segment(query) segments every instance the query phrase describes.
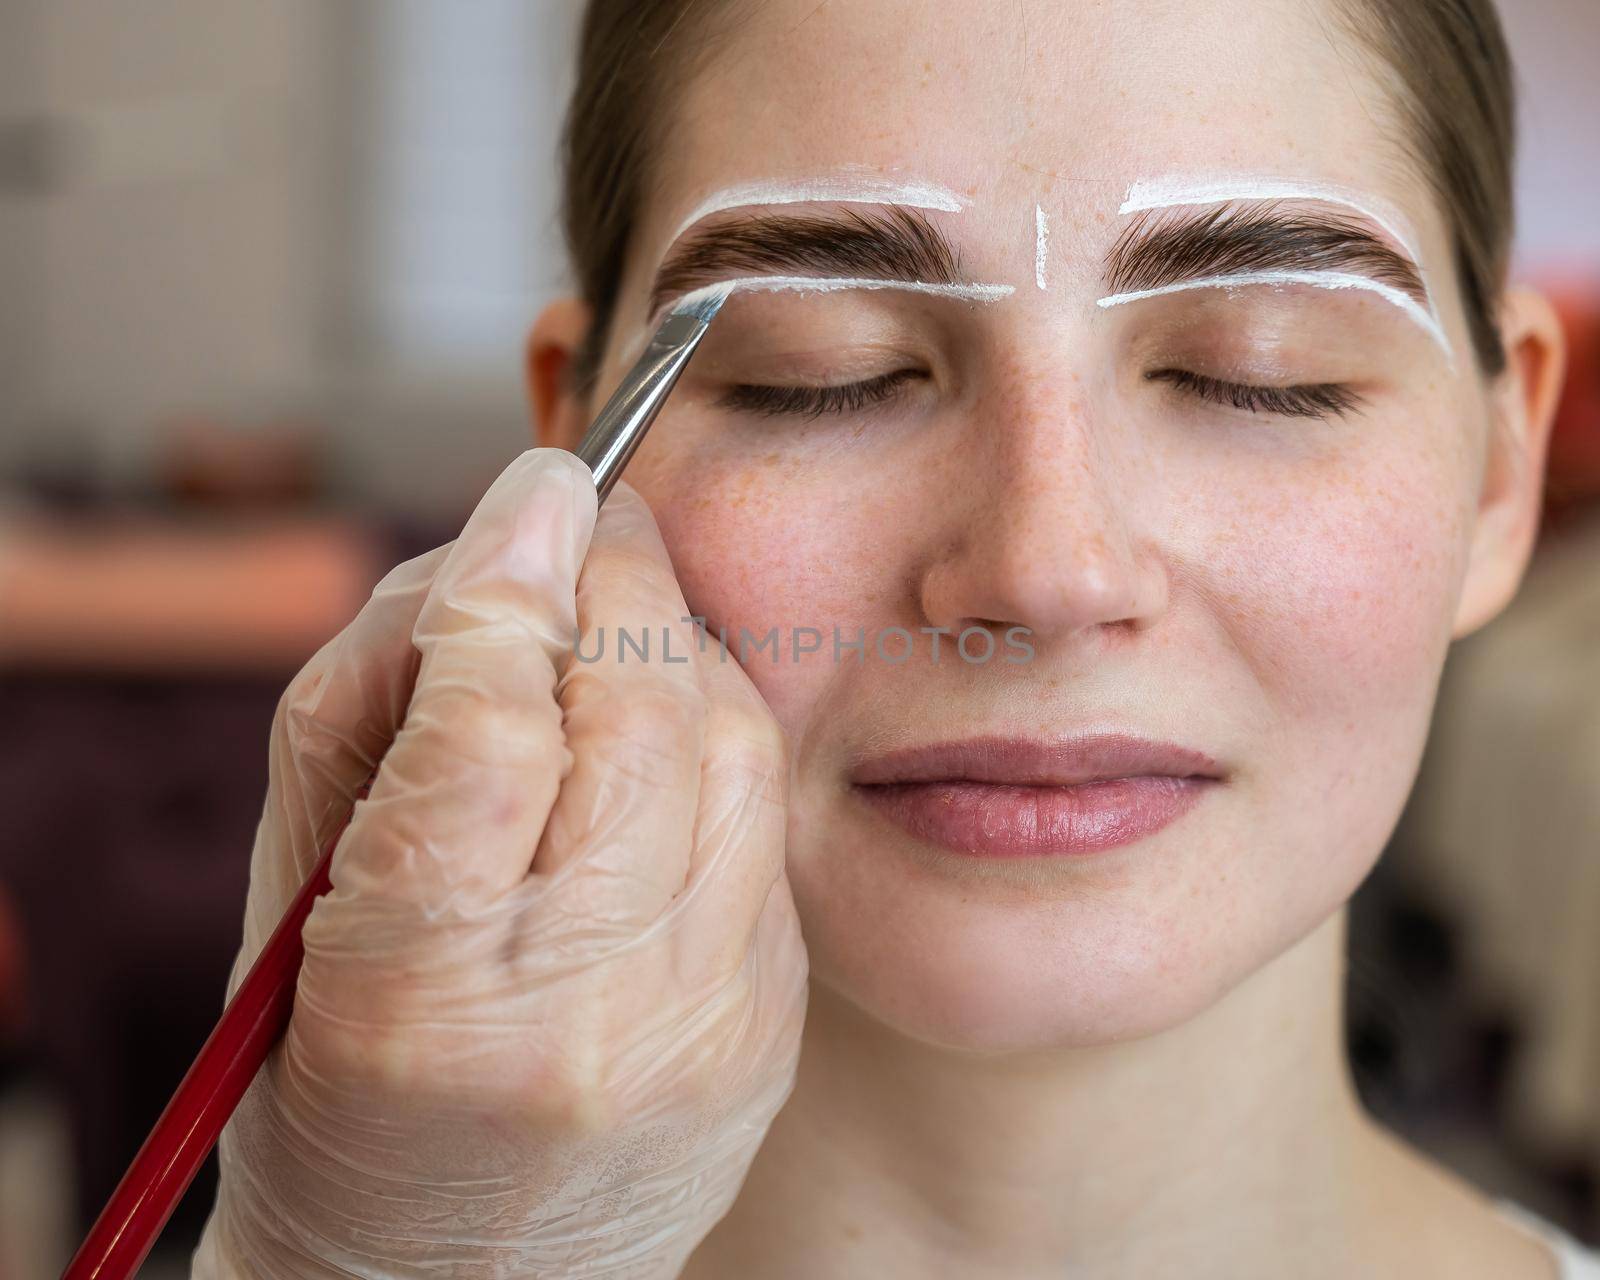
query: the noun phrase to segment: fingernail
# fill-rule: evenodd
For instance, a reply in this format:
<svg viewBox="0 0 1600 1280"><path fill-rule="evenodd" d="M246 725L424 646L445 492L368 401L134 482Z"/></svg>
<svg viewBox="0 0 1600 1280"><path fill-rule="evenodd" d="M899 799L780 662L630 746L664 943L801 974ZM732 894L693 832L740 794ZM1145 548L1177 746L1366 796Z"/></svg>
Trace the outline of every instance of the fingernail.
<svg viewBox="0 0 1600 1280"><path fill-rule="evenodd" d="M552 450L559 458L570 486L569 498L574 546L584 549L591 538L599 504L593 476L587 465L575 455L564 450Z"/></svg>

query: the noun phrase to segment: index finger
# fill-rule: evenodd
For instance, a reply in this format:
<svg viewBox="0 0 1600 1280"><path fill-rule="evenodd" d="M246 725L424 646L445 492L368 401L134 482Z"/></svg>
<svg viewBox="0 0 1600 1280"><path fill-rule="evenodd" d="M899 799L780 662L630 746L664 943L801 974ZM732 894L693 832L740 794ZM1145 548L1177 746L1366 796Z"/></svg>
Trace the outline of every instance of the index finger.
<svg viewBox="0 0 1600 1280"><path fill-rule="evenodd" d="M251 888L241 956L248 965L348 814L356 794L399 729L413 685L418 657L412 642L413 629L434 576L451 548L448 544L393 568L377 585L358 615L308 661L286 688L275 713L269 747L269 782L251 870Z"/></svg>
<svg viewBox="0 0 1600 1280"><path fill-rule="evenodd" d="M370 895L438 909L486 902L523 878L569 762L554 685L574 639L576 580L593 531L597 500L592 478L581 460L562 449L527 450L490 487L439 570L416 622L413 641L422 659L404 724L335 855L331 871L335 897Z"/></svg>

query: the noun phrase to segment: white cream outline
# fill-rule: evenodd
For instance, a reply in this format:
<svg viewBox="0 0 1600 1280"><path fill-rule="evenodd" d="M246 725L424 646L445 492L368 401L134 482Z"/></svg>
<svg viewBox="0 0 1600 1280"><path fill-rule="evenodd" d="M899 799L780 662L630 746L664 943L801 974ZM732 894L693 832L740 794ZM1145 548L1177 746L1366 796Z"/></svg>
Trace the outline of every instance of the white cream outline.
<svg viewBox="0 0 1600 1280"><path fill-rule="evenodd" d="M1425 308L1404 292L1369 278L1334 272L1262 272L1183 283L1152 291L1118 295L1098 301L1102 307L1191 288L1225 287L1229 284L1310 284L1328 288L1362 288L1375 293L1398 306L1421 325L1440 346L1453 368L1455 351L1446 333L1411 224L1391 205L1368 194L1333 183L1242 175L1225 175L1206 178L1180 177L1136 182L1128 188L1118 216L1157 209L1267 200L1306 200L1342 205L1373 220L1409 254L1422 279L1427 304Z"/></svg>
<svg viewBox="0 0 1600 1280"><path fill-rule="evenodd" d="M1044 291L1047 287L1047 265L1049 230L1048 217L1040 205L1035 205L1035 282L1038 289Z"/></svg>
<svg viewBox="0 0 1600 1280"><path fill-rule="evenodd" d="M1181 282L1161 287L1113 295L1096 300L1099 307L1108 308L1197 289L1243 287L1261 285L1307 285L1331 290L1356 289L1371 292L1396 306L1419 325L1442 349L1447 359L1453 364L1454 354L1443 328L1433 314L1400 289L1365 276L1336 272L1302 271L1245 272Z"/></svg>
<svg viewBox="0 0 1600 1280"><path fill-rule="evenodd" d="M991 302L1015 293L1015 286L1000 284L955 284L861 277L818 277L773 275L732 278L699 288L682 295L670 305L673 310L723 292L750 291L832 292L850 290L875 290L892 289L980 302Z"/></svg>
<svg viewBox="0 0 1600 1280"><path fill-rule="evenodd" d="M834 175L792 180L770 180L746 182L724 188L703 199L673 233L667 244L674 244L689 228L714 213L754 206L820 202L882 204L960 213L966 203L951 189L925 182L907 183L879 175L845 172Z"/></svg>
<svg viewBox="0 0 1600 1280"><path fill-rule="evenodd" d="M718 295L727 296L738 291L821 293L851 290L896 290L987 303L1012 295L1016 291L1013 285L980 283L956 284L859 277L816 277L771 275L725 279L689 291L662 305L627 350L623 365L630 368L667 315Z"/></svg>

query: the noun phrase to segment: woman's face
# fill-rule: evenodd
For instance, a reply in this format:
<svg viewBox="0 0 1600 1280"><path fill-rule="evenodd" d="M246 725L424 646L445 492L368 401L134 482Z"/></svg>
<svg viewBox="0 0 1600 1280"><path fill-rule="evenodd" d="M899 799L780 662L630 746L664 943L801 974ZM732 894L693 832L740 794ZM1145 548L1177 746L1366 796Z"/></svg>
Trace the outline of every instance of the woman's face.
<svg viewBox="0 0 1600 1280"><path fill-rule="evenodd" d="M668 291L727 276L959 277L969 296L899 289L735 293L628 473L656 513L690 607L733 646L790 737L794 759L788 867L817 981L910 1035L945 1044L996 1050L1103 1042L1168 1027L1200 1010L1330 916L1371 869L1412 786L1446 649L1461 620L1491 410L1471 353L1444 227L1353 44L1328 14L1299 0L1151 0L1132 4L774 0L733 15L681 101L633 249L599 386L606 391L645 338L656 271L669 258ZM1048 746L1090 734L1125 734L1203 752L1210 781L1136 783L1071 800ZM976 750L921 757L893 753L978 739ZM749 390L867 383L853 394Z"/></svg>

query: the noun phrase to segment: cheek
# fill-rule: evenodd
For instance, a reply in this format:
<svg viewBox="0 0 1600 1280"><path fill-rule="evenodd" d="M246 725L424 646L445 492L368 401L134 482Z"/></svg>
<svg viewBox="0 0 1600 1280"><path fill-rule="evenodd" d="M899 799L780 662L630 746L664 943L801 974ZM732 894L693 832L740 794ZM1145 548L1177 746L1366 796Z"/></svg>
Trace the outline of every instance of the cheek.
<svg viewBox="0 0 1600 1280"><path fill-rule="evenodd" d="M843 484L838 469L818 466L793 453L746 451L736 458L702 450L692 470L679 466L664 450L653 458L642 451L629 473L654 510L686 601L714 635L724 627L730 651L738 656L741 639L748 646L744 667L791 739L797 739L837 666L831 660L835 631L847 642L862 628L873 629L873 610L888 606L892 564L893 515ZM821 651L795 659L794 644L809 646L808 628L820 634Z"/></svg>
<svg viewBox="0 0 1600 1280"><path fill-rule="evenodd" d="M1237 505L1202 551L1210 567L1211 613L1249 669L1263 719L1251 751L1251 790L1261 825L1289 865L1280 887L1302 917L1327 911L1365 876L1393 830L1420 763L1451 631L1467 550L1467 482L1463 457L1452 449L1424 452L1398 435L1390 449L1350 453L1279 474L1270 494L1246 501L1238 485L1228 490Z"/></svg>
<svg viewBox="0 0 1600 1280"><path fill-rule="evenodd" d="M1445 457L1426 460L1397 453L1329 459L1305 470L1283 475L1260 499L1240 497L1246 490L1234 488L1236 508L1213 526L1217 531L1204 553L1223 603L1217 610L1286 720L1325 718L1430 693L1417 678L1440 667L1449 641L1466 548L1462 473Z"/></svg>

